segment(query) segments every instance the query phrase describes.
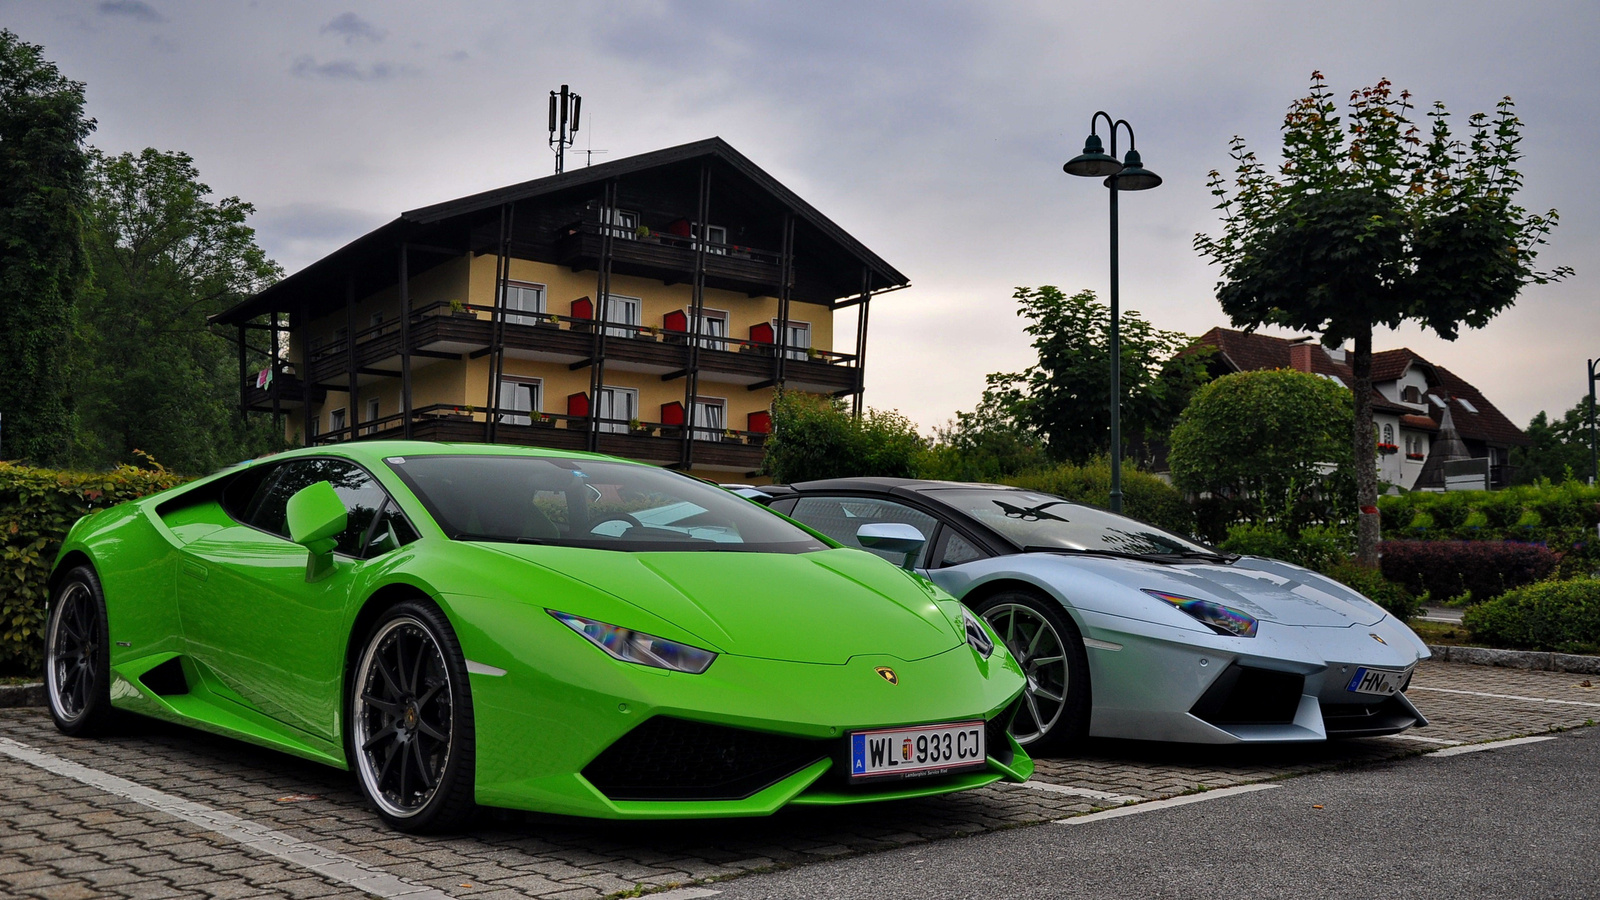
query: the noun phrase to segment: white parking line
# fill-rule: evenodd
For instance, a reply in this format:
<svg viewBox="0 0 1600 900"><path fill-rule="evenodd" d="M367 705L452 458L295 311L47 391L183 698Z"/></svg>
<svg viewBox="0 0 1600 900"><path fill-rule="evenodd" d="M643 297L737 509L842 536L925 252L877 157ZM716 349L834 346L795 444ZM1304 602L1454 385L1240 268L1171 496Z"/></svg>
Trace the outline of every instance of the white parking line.
<svg viewBox="0 0 1600 900"><path fill-rule="evenodd" d="M1417 735L1403 734L1386 735L1388 738L1407 741L1420 742L1436 745L1449 746L1458 746L1461 742Z"/></svg>
<svg viewBox="0 0 1600 900"><path fill-rule="evenodd" d="M1440 758L1475 752L1500 749L1506 747L1555 740L1554 736L1535 736L1497 741L1477 744L1463 745L1444 749L1427 754L1425 758Z"/></svg>
<svg viewBox="0 0 1600 900"><path fill-rule="evenodd" d="M328 879L382 898L404 898L408 900L452 900L450 895L433 888L415 884L318 845L225 812L191 801L61 758L0 736L0 754L99 789L201 826L245 846L309 870Z"/></svg>
<svg viewBox="0 0 1600 900"><path fill-rule="evenodd" d="M1600 708L1600 702L1580 701L1510 695L1453 689L1426 687L1421 687L1413 685L1406 691L1427 691L1496 699L1502 699L1526 702L1532 702L1591 707Z"/></svg>
<svg viewBox="0 0 1600 900"><path fill-rule="evenodd" d="M720 891L702 888L689 887L670 890L664 892L645 895L652 900L697 900L718 895Z"/></svg>
<svg viewBox="0 0 1600 900"><path fill-rule="evenodd" d="M1015 786L1048 792L1080 797L1115 804L1122 804L1130 802L1138 802L1145 799L1137 796L1120 794L1090 789L1031 780Z"/></svg>
<svg viewBox="0 0 1600 900"><path fill-rule="evenodd" d="M1211 790L1200 793L1147 802L1089 814L1081 816L1055 820L1056 824L1078 825L1087 824L1107 819L1160 810L1214 799L1278 788L1278 784L1252 784Z"/></svg>

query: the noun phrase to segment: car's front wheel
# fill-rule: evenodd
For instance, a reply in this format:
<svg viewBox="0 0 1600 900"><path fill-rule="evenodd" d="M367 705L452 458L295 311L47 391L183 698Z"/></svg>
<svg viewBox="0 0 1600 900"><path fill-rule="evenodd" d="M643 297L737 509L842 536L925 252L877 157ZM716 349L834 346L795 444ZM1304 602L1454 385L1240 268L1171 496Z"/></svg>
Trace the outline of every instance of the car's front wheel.
<svg viewBox="0 0 1600 900"><path fill-rule="evenodd" d="M45 675L50 713L59 730L72 736L86 736L104 731L114 715L109 694L109 637L103 592L95 572L87 566L77 566L65 574L56 590L47 616Z"/></svg>
<svg viewBox="0 0 1600 900"><path fill-rule="evenodd" d="M472 709L464 657L447 619L432 603L419 599L400 602L379 617L360 646L350 690L349 751L364 794L390 826L409 832L442 831L461 826L473 811L474 735Z"/></svg>
<svg viewBox="0 0 1600 900"><path fill-rule="evenodd" d="M1087 656L1080 632L1055 599L1025 591L1004 591L981 600L975 608L1006 645L1028 678L1021 706L1010 729L1016 740L1036 756L1063 751L1086 734L1090 708Z"/></svg>

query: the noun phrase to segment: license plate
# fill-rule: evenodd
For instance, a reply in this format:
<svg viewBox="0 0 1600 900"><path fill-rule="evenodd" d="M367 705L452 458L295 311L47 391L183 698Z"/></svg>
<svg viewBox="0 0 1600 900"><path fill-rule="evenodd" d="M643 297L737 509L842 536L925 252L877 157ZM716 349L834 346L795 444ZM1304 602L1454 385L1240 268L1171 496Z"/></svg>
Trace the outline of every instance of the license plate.
<svg viewBox="0 0 1600 900"><path fill-rule="evenodd" d="M850 733L851 781L888 777L925 777L986 766L985 722L973 721L949 724L880 729Z"/></svg>
<svg viewBox="0 0 1600 900"><path fill-rule="evenodd" d="M1359 694L1383 696L1391 696L1399 692L1405 676L1405 672L1362 667L1358 669L1348 685L1348 691Z"/></svg>

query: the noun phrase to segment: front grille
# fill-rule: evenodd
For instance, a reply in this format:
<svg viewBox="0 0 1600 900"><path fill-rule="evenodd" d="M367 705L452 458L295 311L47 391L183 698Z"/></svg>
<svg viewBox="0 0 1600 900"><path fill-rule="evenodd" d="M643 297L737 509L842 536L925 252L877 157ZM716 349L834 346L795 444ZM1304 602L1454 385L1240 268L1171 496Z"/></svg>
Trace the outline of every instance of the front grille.
<svg viewBox="0 0 1600 900"><path fill-rule="evenodd" d="M647 720L611 745L583 770L584 777L611 800L735 800L747 798L829 755L831 742L784 736L661 716Z"/></svg>
<svg viewBox="0 0 1600 900"><path fill-rule="evenodd" d="M1377 704L1322 704L1324 727L1329 737L1355 737L1394 734L1420 723L1417 718L1398 698L1390 697Z"/></svg>
<svg viewBox="0 0 1600 900"><path fill-rule="evenodd" d="M1211 724L1285 724L1293 722L1304 687L1304 675L1244 666L1234 663L1222 673L1189 712Z"/></svg>

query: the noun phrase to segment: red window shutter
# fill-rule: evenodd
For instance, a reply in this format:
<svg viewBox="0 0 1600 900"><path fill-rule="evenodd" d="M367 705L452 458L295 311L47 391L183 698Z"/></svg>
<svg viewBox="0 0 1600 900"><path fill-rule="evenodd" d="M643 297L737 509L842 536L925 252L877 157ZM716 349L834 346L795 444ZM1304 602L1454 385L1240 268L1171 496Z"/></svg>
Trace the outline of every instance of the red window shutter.
<svg viewBox="0 0 1600 900"><path fill-rule="evenodd" d="M589 297L584 297L571 302L571 317L579 319L593 319L593 304Z"/></svg>
<svg viewBox="0 0 1600 900"><path fill-rule="evenodd" d="M664 326L668 331L684 332L688 332L687 315L683 310L675 310L665 314L663 320Z"/></svg>
<svg viewBox="0 0 1600 900"><path fill-rule="evenodd" d="M681 426L685 422L684 407L681 402L675 401L660 405L660 420L663 425Z"/></svg>
<svg viewBox="0 0 1600 900"><path fill-rule="evenodd" d="M587 417L590 413L589 399L586 393L580 392L569 395L567 399L567 412L568 416Z"/></svg>
<svg viewBox="0 0 1600 900"><path fill-rule="evenodd" d="M771 413L767 411L750 412L747 417L747 430L756 433L770 434L772 430Z"/></svg>
<svg viewBox="0 0 1600 900"><path fill-rule="evenodd" d="M773 326L768 323L759 323L751 326L750 325L749 340L756 343L771 344L775 344L775 334Z"/></svg>

